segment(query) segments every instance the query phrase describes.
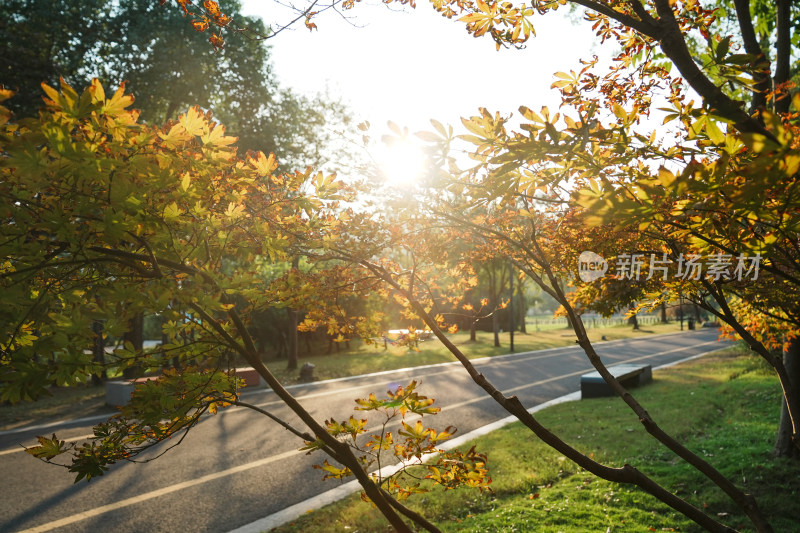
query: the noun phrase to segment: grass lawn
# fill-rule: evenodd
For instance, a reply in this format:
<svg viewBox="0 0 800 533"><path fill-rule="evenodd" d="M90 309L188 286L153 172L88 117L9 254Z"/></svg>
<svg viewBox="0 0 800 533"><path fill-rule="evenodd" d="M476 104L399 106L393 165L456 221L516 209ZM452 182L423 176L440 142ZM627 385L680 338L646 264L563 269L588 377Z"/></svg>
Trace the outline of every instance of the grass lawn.
<svg viewBox="0 0 800 533"><path fill-rule="evenodd" d="M383 345L366 345L356 341L351 342L353 348L329 355L301 356L300 365L307 362L315 365L315 375L320 379L328 379L423 365L455 361L455 359L437 339L419 343L419 351L412 351L405 347L389 347L385 350ZM526 334L515 333L515 352L521 352L574 345L575 336L571 329L561 328L532 331ZM502 347L493 347L493 333L478 331L476 342L469 342L469 332L460 332L449 336L470 359L509 354L509 334L504 332L500 337ZM600 341L604 335L607 341L645 335L671 333L680 331L680 325L676 322L643 326L636 332L629 325L590 329L588 333L591 341ZM267 366L285 383L297 382L298 371L286 371L286 360L268 361Z"/></svg>
<svg viewBox="0 0 800 533"><path fill-rule="evenodd" d="M300 365L309 362L315 365L315 374L318 379L328 379L423 365L455 361L453 357L437 339L420 343L418 352L404 347L389 347L385 351L382 345L366 345L358 341L351 341L352 349L340 351L331 355L301 356ZM0 430L65 418L76 418L112 411L104 405L104 390L88 387L54 388L50 389L54 396L31 403L0 406ZM560 328L515 335L515 351L519 352L571 345L574 341L574 335L571 330ZM468 333L457 333L451 337L471 359L509 353L507 333L501 335L502 347L494 348L492 333L478 332L477 342L470 342ZM677 332L680 328L677 322L665 324L646 325L636 332L628 325L589 329L590 338L598 342L603 335L608 340L612 340L644 335ZM285 359L266 363L270 369L283 383L292 384L298 381L298 370L287 371Z"/></svg>
<svg viewBox="0 0 800 533"><path fill-rule="evenodd" d="M488 452L494 495L465 488L447 492L436 491L411 497L410 506L422 513L444 531L489 532L594 532L701 531L695 524L638 489L609 483L582 470L537 440L532 433L518 422L473 441L479 451ZM800 532L800 463L774 459L770 454L778 422L780 394L778 383L764 363L735 347L656 373L652 384L636 390L636 395L661 426L707 460L746 491L753 493L777 532ZM752 532L744 515L715 487L647 435L634 415L617 398L584 400L555 406L536 414L538 419L568 442L609 466L632 464L653 477L669 489L733 527ZM390 530L380 514L355 496L308 514L274 531L283 533L382 532Z"/></svg>

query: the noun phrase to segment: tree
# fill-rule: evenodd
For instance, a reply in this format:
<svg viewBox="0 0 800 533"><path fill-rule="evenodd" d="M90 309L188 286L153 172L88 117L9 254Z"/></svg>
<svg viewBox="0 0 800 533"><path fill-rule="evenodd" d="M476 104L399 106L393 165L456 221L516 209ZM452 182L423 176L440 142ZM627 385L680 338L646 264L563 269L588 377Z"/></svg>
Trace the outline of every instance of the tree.
<svg viewBox="0 0 800 533"><path fill-rule="evenodd" d="M769 40L752 49L753 20L746 2L737 2L737 20L748 54L737 54L736 39L709 32L717 15L697 2L671 3L663 0L610 3L579 1L601 38L615 40L622 50L610 72L597 76L592 62L579 72L556 74L567 112L564 117L522 108L522 131L507 131L508 118L484 112L464 121L475 165L460 172L454 158L442 162L445 170L434 187L454 192L429 211L433 218L472 228L481 239L494 239L503 254L514 254L518 266L562 304L589 359L661 442L711 478L745 510L758 530L770 530L751 498L654 427L647 413L604 371L588 341L575 309L560 287L560 280L573 278L578 251L569 240L560 239L554 222L572 216L591 226L605 223L635 246L646 237L649 247L633 251L649 252L673 263L694 253L738 259L759 258L765 276L750 284L716 267L711 274L674 283L635 284L623 294L611 293L605 303L617 306L641 299L659 306L668 295L687 294L696 303L723 320L773 367L782 386L790 421L798 414L796 387L783 362L746 326L778 321L791 336L796 333L796 214L791 209L798 172L794 115L782 114L789 110L790 19L793 15L788 2L780 2L775 10L777 34L774 55L767 52ZM538 3L530 8L492 2L436 2L433 7L451 17L459 9L470 33L491 36L498 46L520 45L531 34L530 18L559 7L559 3ZM650 113L653 91L663 88L671 106L666 119L678 121L678 142L658 141L658 131L641 132L639 118ZM435 332L438 326L424 302L392 272L373 265L374 272L402 293ZM450 347L484 389L541 436L545 434L512 400L501 395ZM703 37L711 64L696 62L685 36L695 30ZM749 114L735 96L742 89L773 107ZM423 134L446 152L455 139L435 122L436 132ZM669 76L668 66L676 68L685 82L703 98L702 108L686 101L683 80ZM682 508L709 529L722 529L688 509ZM631 263L616 272L625 278L630 271ZM747 303L734 309L731 304L737 297ZM714 82L723 77L735 90ZM544 211L536 204L547 201L552 207ZM550 439L550 444L564 450L563 444ZM797 423L792 421L794 438L797 443ZM586 458L569 456L584 466Z"/></svg>
<svg viewBox="0 0 800 533"><path fill-rule="evenodd" d="M60 76L74 83L73 76L87 69L88 64L97 53L98 37L105 32L104 25L110 11L110 4L99 0L38 1L10 0L0 6L0 62L3 66L0 79L5 87L18 92L15 102L9 104L11 109L21 116L34 116L42 104L40 86L43 81L55 85Z"/></svg>
<svg viewBox="0 0 800 533"><path fill-rule="evenodd" d="M379 258L388 246L411 248L404 231L375 227L374 219L353 217L350 229L304 245L321 260L338 261L362 272L349 277L365 286L379 280L421 317L464 366L474 381L543 440L586 469L606 479L638 485L711 531L729 531L727 526L663 488L634 467L611 468L593 461L542 426L517 399L500 393L444 335L431 280L426 277L426 263L437 264L443 238L442 222L496 244L496 257L513 257L515 265L562 305L589 360L655 438L718 485L747 514L757 531L771 530L752 497L666 433L606 369L588 339L575 306L561 285L574 277L581 232L593 227L608 247L645 244L650 252L662 251L673 262L686 253L713 251L739 257L759 252L765 277L750 285L723 276L661 281L654 276L625 290L610 283L598 305L645 299L657 288L659 306L666 294L679 290L725 321L772 365L782 385L795 443L797 439L797 395L785 366L747 326L768 320L796 332L796 256L793 241L798 225L792 208L798 167L796 116L781 113L789 108L784 73L790 55L785 30L778 30L775 47L775 89L766 98L775 108L750 115L709 69L721 66L741 72L732 82L753 88L768 72L757 54L737 55L734 41L709 32L715 13L696 2L637 1L606 3L578 0L601 38L614 40L622 49L614 68L598 76L591 62L577 73L559 73L555 85L564 98L565 115L521 108L522 131L510 131L507 118L486 111L463 122L469 133L461 138L473 145L472 166L462 171L448 153L454 134L437 124L425 138L442 149L442 171L431 185L439 188L441 202L427 207L428 222L418 214L420 206L410 203L405 221L424 224L431 245L416 239L410 265ZM560 3L538 3L532 7L493 2L435 2L434 7L448 17L459 13L472 34L490 36L498 47L521 45L532 32L531 18L559 7ZM667 116L676 126L677 142L658 141L658 132L643 132L638 118L650 112L653 91L664 90L671 108ZM236 309L230 307L220 322L208 315L193 327L208 326L251 359L253 351L229 339L231 330L247 338L238 326ZM179 262L165 262L144 248L127 258L117 276L144 268L143 275L161 268L177 269ZM707 37L707 48L716 63L706 67L695 62L685 36L693 31ZM353 468L369 495L396 527L403 529L391 504ZM345 462L354 463L321 426L301 416L317 437ZM667 60L703 99L701 108L686 100L684 82L670 75L662 60ZM39 339L31 324L17 326L18 350ZM792 13L787 1L776 8L777 28L787 28ZM24 250L40 264L39 243L21 238L31 248ZM753 25L744 14L736 14L743 37ZM60 261L62 252L44 250L47 264ZM62 305L74 305L75 295L61 291ZM16 291L26 291L35 280L23 279ZM633 257L628 261L616 274L630 274ZM75 270L81 284L89 285L84 270ZM227 204L236 216L240 197ZM111 269L118 256L104 252ZM189 272L205 283L202 272ZM571 223L581 231L564 231ZM290 396L278 393L292 407ZM734 294L744 303L735 306ZM324 189L325 177L316 183Z"/></svg>
<svg viewBox="0 0 800 533"><path fill-rule="evenodd" d="M163 369L160 377L137 386L131 401L119 414L96 426L92 440L80 446L44 436L27 452L51 463L64 453L72 453L71 463L61 465L76 474L76 481L100 476L115 462L134 459L143 451L191 429L203 415L234 404L257 410L305 442L305 450L320 450L342 466L321 463L328 477L354 476L364 487L364 493L399 531L410 531L400 514L432 532L438 529L399 501L424 490L403 477L403 470L453 434L453 427L437 432L417 421L413 426L401 421L398 433L384 432L365 443L366 419L316 421L263 364L247 327L254 311L275 307L314 309L334 300L342 279L351 290L371 289L334 265L318 277L335 281L329 286L313 284L295 269L267 286L255 265L262 256L284 261L301 243L313 251L340 225L339 201L351 198L345 186L332 175L278 174L275 154L249 152L244 158L237 157L233 139L196 106L161 128L140 123L122 86L109 98L97 80L80 94L63 82L59 91L44 84L46 108L35 118L9 123L10 111L0 106L0 185L2 228L0 283L3 295L0 394L3 401L31 400L46 393L46 385L81 383L101 369L91 350L96 340L95 320L105 319L104 330L118 337L130 331L143 310L160 313L167 342L151 351L127 341L107 364L119 372L130 368ZM239 399L241 384L232 370L231 352L252 366L308 429L300 430L273 414ZM428 467L431 480L447 488L463 484L484 489L489 482L484 456L473 449L469 453L445 452ZM373 395L359 401L356 410L385 413L387 424L408 413L435 415L434 401L418 394L413 382L380 400ZM388 454L397 457L403 466L396 475L371 477L368 467ZM7 100L12 93L3 89L0 98ZM362 321L364 337L371 324Z"/></svg>
<svg viewBox="0 0 800 533"><path fill-rule="evenodd" d="M337 147L333 127L345 125L350 120L342 104L320 97L307 98L279 86L271 69L268 49L262 42L242 37L230 38L223 49L211 49L204 35L189 26L181 10L166 10L150 0L124 0L120 2L55 2L48 0L14 1L0 5L1 34L0 57L7 58L7 71L1 81L18 94L9 103L9 108L22 116L33 116L42 105L39 83L57 84L61 77L76 87L86 86L94 76L107 86L116 86L125 81L129 91L135 92L142 120L158 125L176 118L178 112L194 105L213 111L215 119L226 126L228 133L238 137L237 147L244 153L249 150L280 153L282 162L293 168L317 167L334 161L337 167L346 163L348 152ZM226 12L252 29L264 28L258 18L242 16L239 1L223 2ZM297 347L296 319L286 323L289 345ZM126 339L138 346L142 341L141 328L131 328ZM296 366L296 347L289 365ZM132 377L137 370L129 369L125 377Z"/></svg>
<svg viewBox="0 0 800 533"><path fill-rule="evenodd" d="M237 145L243 153L250 150L280 153L285 164L298 169L330 162L335 135L332 129L348 122L347 112L341 104L322 97L307 98L279 85L271 68L268 48L261 42L241 35L228 39L225 48L213 50L204 35L194 30L180 10L162 8L152 0L124 0L114 3L77 0L66 2L47 0L22 1L13 0L0 6L0 57L6 69L0 81L18 94L9 103L9 108L20 116L33 116L42 105L39 86L42 81L55 86L61 76L74 87L86 87L94 76L107 86L116 86L125 80L128 90L137 95L136 105L143 120L157 125L175 119L178 112L195 105L213 111L216 120L225 125L229 133L238 137ZM229 16L254 30L263 31L263 24L259 19L242 15L239 1L231 0L222 3Z"/></svg>

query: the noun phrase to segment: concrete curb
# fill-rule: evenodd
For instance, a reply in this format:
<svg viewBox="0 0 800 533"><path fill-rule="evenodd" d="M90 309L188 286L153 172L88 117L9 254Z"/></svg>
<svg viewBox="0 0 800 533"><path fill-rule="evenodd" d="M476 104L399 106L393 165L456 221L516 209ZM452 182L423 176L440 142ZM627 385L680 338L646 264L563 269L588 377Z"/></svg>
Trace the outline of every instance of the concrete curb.
<svg viewBox="0 0 800 533"><path fill-rule="evenodd" d="M296 504L251 523L231 531L227 533L261 533L284 524L314 510L336 502L359 490L360 486L357 481L351 481L335 488ZM516 417L512 415L481 427L444 443L439 447L445 450L449 450L461 446L470 441L517 421ZM540 404L527 410L532 414L552 406L581 399L581 391L577 391ZM654 371L664 369L708 355L727 347L711 350L654 368ZM390 475L398 469L397 465L381 468L381 475Z"/></svg>

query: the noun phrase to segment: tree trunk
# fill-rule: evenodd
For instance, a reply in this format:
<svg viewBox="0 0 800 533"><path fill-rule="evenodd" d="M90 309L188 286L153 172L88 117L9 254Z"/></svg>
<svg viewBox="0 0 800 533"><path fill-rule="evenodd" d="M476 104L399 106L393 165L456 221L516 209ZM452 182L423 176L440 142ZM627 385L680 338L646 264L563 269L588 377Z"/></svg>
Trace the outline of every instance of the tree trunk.
<svg viewBox="0 0 800 533"><path fill-rule="evenodd" d="M636 314L633 314L628 320L628 324L633 326L633 331L639 330L639 328L638 319Z"/></svg>
<svg viewBox="0 0 800 533"><path fill-rule="evenodd" d="M103 334L103 323L99 320L94 320L92 324L92 329L95 336L94 342L92 347L93 357L93 361L101 365L102 369L100 373L93 373L91 377L91 382L93 386L100 386L107 378L107 374L105 368L105 340Z"/></svg>
<svg viewBox="0 0 800 533"><path fill-rule="evenodd" d="M765 61L765 54L759 43L753 27L750 9L750 0L734 0L735 7L742 40L746 53L752 55L751 67L755 84L752 93L750 113L759 116L766 109L767 103L766 96L771 84L770 66L769 61Z"/></svg>
<svg viewBox="0 0 800 533"><path fill-rule="evenodd" d="M137 353L141 353L143 349L144 321L144 313L138 313L129 320L129 330L123 334L123 342L130 342ZM123 379L131 379L141 377L143 370L138 364L123 368Z"/></svg>
<svg viewBox="0 0 800 533"><path fill-rule="evenodd" d="M527 308L526 301L523 288L524 288L524 285L520 284L520 288L518 293L519 297L518 312L519 321L518 319L519 326L518 330L522 333L527 333L526 322Z"/></svg>
<svg viewBox="0 0 800 533"><path fill-rule="evenodd" d="M500 323L499 318L498 309L495 308L494 312L492 314L492 323L494 339L494 347L501 347L499 335Z"/></svg>
<svg viewBox="0 0 800 533"><path fill-rule="evenodd" d="M288 318L289 316L288 337L287 370L293 370L297 369L298 363L298 332L297 328L298 322L298 311L287 307Z"/></svg>
<svg viewBox="0 0 800 533"><path fill-rule="evenodd" d="M792 426L785 398L783 398L778 433L773 452L774 456L798 459L800 459L800 443L794 443L792 440ZM799 390L800 386L800 338L796 337L789 342L789 345L783 354L783 360L786 371L795 391Z"/></svg>
<svg viewBox="0 0 800 533"><path fill-rule="evenodd" d="M478 319L473 309L470 324L470 341L475 343L477 339L476 335Z"/></svg>
<svg viewBox="0 0 800 533"><path fill-rule="evenodd" d="M289 320L287 364L287 370L293 370L297 369L298 363L298 319L299 311L295 309L287 308ZM299 256L295 256L292 261L292 270L299 268Z"/></svg>
<svg viewBox="0 0 800 533"><path fill-rule="evenodd" d="M665 324L668 323L667 315L666 310L666 305L663 301L660 307L660 321Z"/></svg>
<svg viewBox="0 0 800 533"><path fill-rule="evenodd" d="M786 85L790 80L791 74L791 28L792 24L791 15L791 0L777 0L776 27L777 40L776 43L776 65L774 81L775 87L779 92L775 101L775 111L781 113L786 113L790 110L791 95Z"/></svg>

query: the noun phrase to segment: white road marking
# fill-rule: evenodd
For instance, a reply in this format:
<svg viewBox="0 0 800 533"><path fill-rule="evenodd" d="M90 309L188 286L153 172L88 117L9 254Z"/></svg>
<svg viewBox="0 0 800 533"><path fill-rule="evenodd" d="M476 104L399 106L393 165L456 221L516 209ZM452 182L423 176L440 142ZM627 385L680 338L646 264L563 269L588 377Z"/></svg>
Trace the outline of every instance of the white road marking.
<svg viewBox="0 0 800 533"><path fill-rule="evenodd" d="M19 533L38 533L45 532L106 513L191 487L288 458L303 453L299 450L292 450L276 455L182 482L113 503L105 505L18 532ZM585 373L591 369L585 369L574 372L507 389L503 393L510 393L565 378ZM648 355L627 359L626 362L643 360L679 351L717 343L717 341L710 341L687 347L680 347ZM447 406L442 410L449 410L492 398L487 396L472 399ZM461 436L460 439L477 437L482 427ZM517 420L513 416L502 420L502 423L510 419ZM488 425L494 429L499 421ZM692 356L692 358L700 357L706 353ZM537 406L533 408L537 410L542 407ZM375 431L374 428L367 431Z"/></svg>
<svg viewBox="0 0 800 533"><path fill-rule="evenodd" d="M317 382L288 385L286 389L302 388L392 374L442 367L461 365L459 361L448 362L397 369L332 379ZM489 362L499 362L495 364L506 364L505 359L515 358L519 360L550 357L558 354L540 355L547 352L554 352L580 348L576 345L544 349L472 359L472 363L477 365ZM69 420L62 420L36 425L22 427L0 431L0 435L4 435L32 431L60 426L105 420L114 413ZM631 344L641 342L648 342L659 338L678 335L686 335L690 333L681 331L677 332L620 339L594 342L593 345L604 345L626 342ZM357 386L345 389L315 393L298 398L298 399L307 398L349 390L356 390L364 387ZM242 393L247 396L260 393L273 393L271 389L252 388ZM235 409L228 409L219 413L235 412ZM269 405L282 402L271 402L263 405ZM697 329L696 333L702 332ZM687 349L692 347L687 345Z"/></svg>
<svg viewBox="0 0 800 533"><path fill-rule="evenodd" d="M507 389L500 391L505 395L536 386L545 384L565 378L584 374L593 371L593 367L565 374ZM489 395L483 395L479 397L452 404L449 404L441 408L442 412L458 408L475 403L487 400L494 400ZM644 360L686 349L687 348L678 348L636 358L626 359L625 363ZM711 352L704 352L695 356L672 363L675 364L697 358ZM421 415L412 414L404 418L406 421L413 420L417 418L421 418ZM692 347L699 347L711 344L716 344L717 340L695 345ZM368 433L381 429L381 425L367 430ZM665 368L670 365L664 365Z"/></svg>
<svg viewBox="0 0 800 533"><path fill-rule="evenodd" d="M297 450L292 450L287 452L256 461L237 466L232 468L169 486L110 504L95 508L25 530L17 533L42 533L115 510L139 503L187 488L220 478L285 459L304 452Z"/></svg>
<svg viewBox="0 0 800 533"><path fill-rule="evenodd" d="M87 440L94 436L94 434L89 434L65 439L61 439L65 442L74 442L78 441ZM18 447L1 451L0 452L0 456L13 453L26 451L24 445L21 445ZM37 444L31 444L32 447Z"/></svg>
<svg viewBox="0 0 800 533"><path fill-rule="evenodd" d="M360 489L357 481L352 481L323 493L236 529L228 533L260 533L282 525L307 513L338 501ZM512 415L495 422L486 425L444 443L440 447L447 450L457 447L497 429L518 421L517 417ZM580 392L577 391L538 405L527 410L532 414L554 405L580 399ZM720 350L715 349L654 368L657 370L695 359ZM704 343L696 346L702 346L710 343Z"/></svg>

